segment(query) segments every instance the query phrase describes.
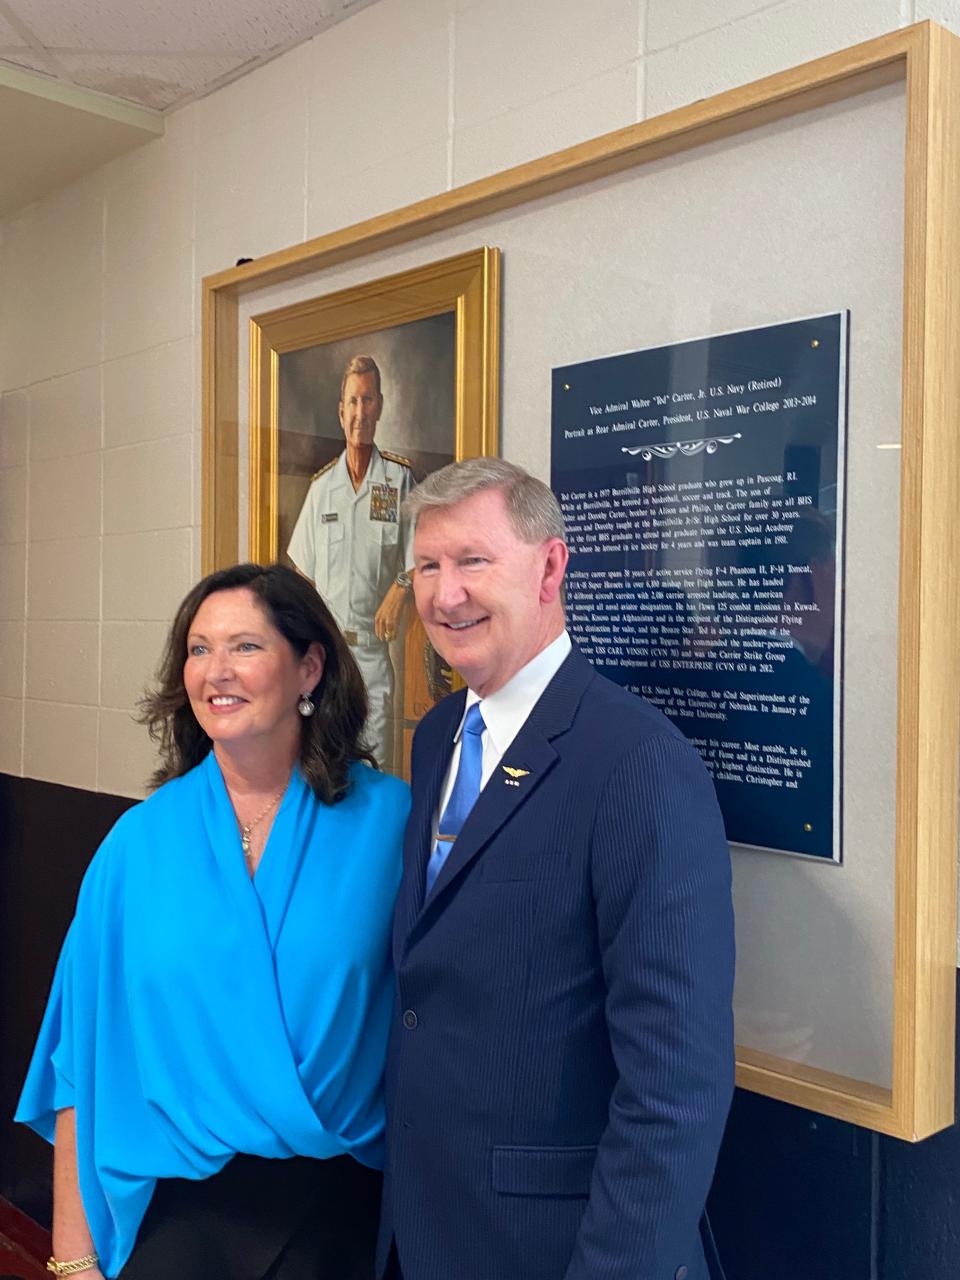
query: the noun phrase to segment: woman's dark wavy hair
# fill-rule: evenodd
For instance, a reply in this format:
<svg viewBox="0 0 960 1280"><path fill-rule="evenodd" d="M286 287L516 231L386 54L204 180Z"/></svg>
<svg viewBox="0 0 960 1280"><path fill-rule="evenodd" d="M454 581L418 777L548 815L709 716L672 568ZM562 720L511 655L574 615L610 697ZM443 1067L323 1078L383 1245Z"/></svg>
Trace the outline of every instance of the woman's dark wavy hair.
<svg viewBox="0 0 960 1280"><path fill-rule="evenodd" d="M314 641L324 647L325 663L321 680L312 695L316 709L313 716L301 720L300 766L316 796L329 805L344 797L348 788L348 766L357 759L375 765L374 757L361 735L367 715L367 696L361 673L328 607L309 581L283 564L260 565L246 562L204 577L184 598L173 621L157 673L156 684L140 701L140 722L146 725L153 740L158 744L161 764L149 781L154 788L189 771L205 758L213 745L194 716L182 679L190 628L202 603L216 592L245 587L253 593L271 624L283 635L300 658Z"/></svg>

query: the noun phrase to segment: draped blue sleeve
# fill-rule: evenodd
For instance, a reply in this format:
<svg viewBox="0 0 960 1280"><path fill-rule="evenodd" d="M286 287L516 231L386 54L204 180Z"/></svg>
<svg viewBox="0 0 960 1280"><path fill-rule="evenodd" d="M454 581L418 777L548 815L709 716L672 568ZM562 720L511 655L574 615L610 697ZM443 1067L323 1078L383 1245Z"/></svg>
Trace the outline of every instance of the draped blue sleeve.
<svg viewBox="0 0 960 1280"><path fill-rule="evenodd" d="M245 871L235 819L212 752L203 764L123 815L94 857L83 882L73 923L64 944L16 1117L52 1141L57 1110L75 1107L80 1194L105 1276L116 1276L129 1256L158 1177L204 1178L218 1171L237 1152L277 1158L301 1155L324 1158L348 1153L372 1167L382 1167L384 1125L382 1080L393 988L388 939L401 866L401 840L410 800L406 784L361 765L353 766L347 798L332 806L322 805L296 771L282 800L254 880Z"/></svg>
<svg viewBox="0 0 960 1280"><path fill-rule="evenodd" d="M55 972L47 1005L17 1116L17 1120L26 1119L49 1142L53 1143L56 1112L74 1106L72 1019L72 940L74 931L71 927L64 942ZM25 1107L30 1116L23 1115Z"/></svg>

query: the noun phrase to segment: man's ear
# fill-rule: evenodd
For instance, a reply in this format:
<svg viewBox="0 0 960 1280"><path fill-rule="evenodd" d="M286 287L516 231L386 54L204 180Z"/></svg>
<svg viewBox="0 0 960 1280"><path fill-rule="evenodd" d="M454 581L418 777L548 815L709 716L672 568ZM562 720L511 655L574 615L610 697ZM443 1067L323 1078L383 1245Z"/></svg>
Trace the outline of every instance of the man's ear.
<svg viewBox="0 0 960 1280"><path fill-rule="evenodd" d="M551 538L544 544L545 556L540 592L540 602L546 604L552 603L559 597L564 576L569 558L568 548L561 538Z"/></svg>

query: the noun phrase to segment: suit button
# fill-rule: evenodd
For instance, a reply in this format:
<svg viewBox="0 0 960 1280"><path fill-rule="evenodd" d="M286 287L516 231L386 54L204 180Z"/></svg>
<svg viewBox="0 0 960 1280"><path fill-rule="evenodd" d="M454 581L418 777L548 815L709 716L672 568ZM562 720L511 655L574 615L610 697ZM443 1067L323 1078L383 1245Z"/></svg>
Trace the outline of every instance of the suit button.
<svg viewBox="0 0 960 1280"><path fill-rule="evenodd" d="M405 1028L409 1030L415 1029L418 1024L418 1018L416 1013L412 1010L406 1010L402 1016L402 1021Z"/></svg>
<svg viewBox="0 0 960 1280"><path fill-rule="evenodd" d="M676 1270L674 1280L687 1280L688 1274L688 1266L682 1265Z"/></svg>

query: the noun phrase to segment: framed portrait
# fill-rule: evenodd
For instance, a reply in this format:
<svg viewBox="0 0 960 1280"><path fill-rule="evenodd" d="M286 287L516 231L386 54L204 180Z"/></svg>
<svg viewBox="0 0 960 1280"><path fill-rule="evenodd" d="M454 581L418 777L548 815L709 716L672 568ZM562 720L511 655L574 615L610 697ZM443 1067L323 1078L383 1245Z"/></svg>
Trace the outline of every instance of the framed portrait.
<svg viewBox="0 0 960 1280"><path fill-rule="evenodd" d="M250 318L249 555L255 561L285 560L313 580L334 614L364 675L370 706L368 737L382 767L407 777L412 734L421 715L455 686L455 677L430 646L413 606L409 575L412 565L412 533L403 515L403 498L429 473L457 459L497 452L499 252L482 249Z"/></svg>

